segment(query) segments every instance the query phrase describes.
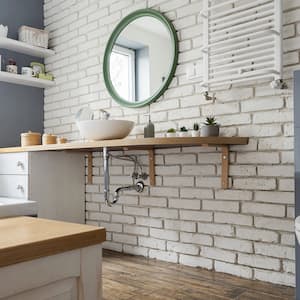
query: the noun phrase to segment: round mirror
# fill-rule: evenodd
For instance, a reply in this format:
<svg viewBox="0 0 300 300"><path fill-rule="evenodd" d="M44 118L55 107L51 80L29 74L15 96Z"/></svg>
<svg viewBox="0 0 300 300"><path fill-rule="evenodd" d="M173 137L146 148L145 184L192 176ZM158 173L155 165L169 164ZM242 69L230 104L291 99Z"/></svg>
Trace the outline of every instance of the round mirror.
<svg viewBox="0 0 300 300"><path fill-rule="evenodd" d="M117 25L110 38L107 45L104 56L103 71L105 83L109 93L119 104L129 107L142 107L158 99L168 87L174 75L177 63L178 55L178 43L176 31L173 26L163 15L156 11L151 9L141 9L127 16Z"/></svg>

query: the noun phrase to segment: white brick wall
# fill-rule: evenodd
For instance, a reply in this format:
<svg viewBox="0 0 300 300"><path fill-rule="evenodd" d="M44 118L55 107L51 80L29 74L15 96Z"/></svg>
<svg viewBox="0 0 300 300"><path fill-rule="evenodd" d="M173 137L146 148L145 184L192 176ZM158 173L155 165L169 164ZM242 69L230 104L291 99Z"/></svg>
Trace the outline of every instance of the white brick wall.
<svg viewBox="0 0 300 300"><path fill-rule="evenodd" d="M157 186L148 188L141 196L132 192L123 194L119 204L112 208L105 206L103 200L103 183L100 153L94 153L93 185L86 185L86 214L88 223L101 225L107 228L106 248L183 264L202 267L239 276L293 286L295 270L294 265L293 209L294 205L293 178L293 119L292 70L299 69L300 27L300 1L284 0L284 21L285 76L290 89L282 91L271 89L267 82L256 85L234 86L216 93L216 100L206 102L201 95L198 81L187 81L184 73L187 63L199 58L202 37L200 20L201 0L53 0L45 0L45 24L50 33L50 44L56 51L56 55L46 59L47 69L56 76L57 86L45 90L45 130L74 139L79 137L74 121L74 115L79 108L87 105L94 109L104 108L109 110L113 118L129 118L137 123L133 135L142 135L148 108L134 109L121 108L110 97L105 88L101 71L105 46L111 32L122 17L137 9L151 7L163 12L173 21L178 33L180 48L179 65L170 87L160 101L151 106L152 118L155 122L157 134L171 127L190 126L196 121L203 121L205 114L215 113L222 125L222 134L235 134L252 137L248 146L235 146L231 148L230 190L221 190L220 185L220 154L213 149L191 148L160 150L156 153ZM130 182L129 174L132 167L115 160L111 170L112 190L119 185ZM142 162L147 169L147 158L144 152L137 152Z"/></svg>

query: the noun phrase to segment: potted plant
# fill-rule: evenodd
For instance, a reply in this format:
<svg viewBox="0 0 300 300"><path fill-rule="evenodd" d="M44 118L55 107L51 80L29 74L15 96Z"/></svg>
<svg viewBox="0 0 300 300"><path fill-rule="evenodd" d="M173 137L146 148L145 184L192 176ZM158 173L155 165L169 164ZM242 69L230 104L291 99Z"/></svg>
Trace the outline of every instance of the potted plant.
<svg viewBox="0 0 300 300"><path fill-rule="evenodd" d="M204 126L201 127L201 136L205 137L212 136L219 136L219 131L220 125L216 122L216 118L213 116L209 116L207 117L206 118L206 122L205 120Z"/></svg>
<svg viewBox="0 0 300 300"><path fill-rule="evenodd" d="M167 130L166 136L169 137L176 137L176 130L173 128L171 128Z"/></svg>
<svg viewBox="0 0 300 300"><path fill-rule="evenodd" d="M180 128L179 135L181 137L188 137L188 129L184 126Z"/></svg>
<svg viewBox="0 0 300 300"><path fill-rule="evenodd" d="M193 130L191 131L192 137L199 137L200 133L199 129L199 125L198 123L194 123L193 126Z"/></svg>

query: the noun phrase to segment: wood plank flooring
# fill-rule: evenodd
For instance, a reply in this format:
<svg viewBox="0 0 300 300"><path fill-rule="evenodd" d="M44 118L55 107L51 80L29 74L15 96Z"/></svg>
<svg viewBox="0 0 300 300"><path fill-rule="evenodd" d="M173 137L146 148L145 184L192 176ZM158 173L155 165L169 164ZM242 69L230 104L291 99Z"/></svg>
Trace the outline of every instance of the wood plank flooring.
<svg viewBox="0 0 300 300"><path fill-rule="evenodd" d="M248 280L225 274L169 263L159 261L136 256L128 255L105 250L103 262L103 294L105 300L227 300L231 299L244 300L284 300L295 299L294 294L294 288L274 285L258 281Z"/></svg>

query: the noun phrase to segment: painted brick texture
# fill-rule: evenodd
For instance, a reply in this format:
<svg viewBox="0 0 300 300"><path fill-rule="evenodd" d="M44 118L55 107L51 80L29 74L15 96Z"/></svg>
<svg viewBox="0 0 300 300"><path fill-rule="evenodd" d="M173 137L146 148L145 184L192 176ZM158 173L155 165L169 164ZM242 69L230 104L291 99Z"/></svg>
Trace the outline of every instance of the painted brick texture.
<svg viewBox="0 0 300 300"><path fill-rule="evenodd" d="M191 126L195 122L203 121L205 115L214 113L222 125L221 135L251 136L249 145L231 147L230 182L233 189L225 190L220 189L220 154L218 149L182 148L156 151L156 187L147 187L142 195L126 191L118 204L112 208L105 206L103 199L102 159L100 153L94 153L93 184L86 186L86 223L105 226L107 230L106 248L187 265L201 267L238 276L294 286L295 282L293 222L294 195L293 178L293 106L292 83L293 71L300 68L299 60L300 38L300 2L293 0L284 0L284 76L289 86L287 90L272 90L267 82L251 83L224 89L216 92L214 101L205 101L202 96L198 80L188 81L185 74L188 63L201 59L201 21L199 15L202 4L200 0L45 0L45 25L50 34L50 44L56 51L56 55L46 59L47 69L56 76L57 86L45 89L45 131L65 136L72 140L80 139L74 120L74 115L80 107L88 106L95 110L102 108L110 111L112 118L129 119L136 123L133 135L142 136L148 108L133 109L123 108L113 101L106 90L102 75L102 64L105 45L114 27L126 14L141 8L151 7L162 12L173 22L178 33L180 51L178 68L170 87L158 103L151 104L151 112L158 136L170 127ZM119 185L131 183L132 165L117 160L112 162L111 171L112 191ZM147 170L147 157L145 151L134 152Z"/></svg>

